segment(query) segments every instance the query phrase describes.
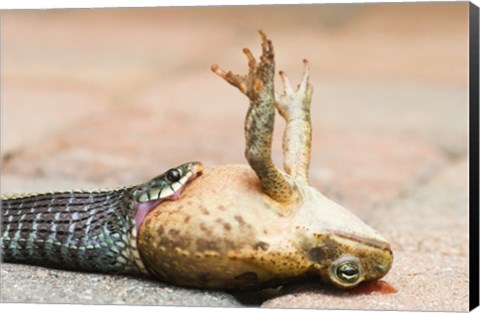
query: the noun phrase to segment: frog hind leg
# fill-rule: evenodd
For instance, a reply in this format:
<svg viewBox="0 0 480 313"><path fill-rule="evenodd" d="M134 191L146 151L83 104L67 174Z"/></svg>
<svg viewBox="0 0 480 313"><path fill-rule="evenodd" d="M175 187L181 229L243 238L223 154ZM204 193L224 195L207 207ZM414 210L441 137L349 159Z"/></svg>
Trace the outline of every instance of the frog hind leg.
<svg viewBox="0 0 480 313"><path fill-rule="evenodd" d="M287 174L291 175L294 179L303 181L308 183L308 174L310 162L312 133L310 110L311 99L313 91L312 87L309 83L309 65L307 60L303 60L304 66L304 70L302 80L295 90L293 89L286 75L283 71L279 71L283 86L283 94L276 94L276 98L275 105L279 113L286 121L286 125L283 138L284 168Z"/></svg>
<svg viewBox="0 0 480 313"><path fill-rule="evenodd" d="M246 48L242 50L248 58L249 71L247 75L240 75L234 74L230 71L226 72L216 65L211 66L212 71L237 88L250 99L250 103L247 113L245 123L245 132L246 142L245 155L250 165L255 172L259 179L263 190L266 194L276 201L286 204L298 203L299 197L299 193L293 181L276 167L272 160L272 142L275 113L275 102L274 81L275 67L273 47L271 42L262 31L259 31L262 41L262 53L258 64L250 50Z"/></svg>

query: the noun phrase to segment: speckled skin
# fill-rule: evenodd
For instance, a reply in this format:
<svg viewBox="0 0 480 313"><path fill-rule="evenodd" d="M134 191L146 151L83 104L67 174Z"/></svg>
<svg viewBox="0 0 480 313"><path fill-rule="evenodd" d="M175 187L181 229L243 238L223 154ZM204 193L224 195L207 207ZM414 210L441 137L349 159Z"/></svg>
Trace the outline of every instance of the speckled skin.
<svg viewBox="0 0 480 313"><path fill-rule="evenodd" d="M257 63L249 49L243 49L249 61L249 74L242 76L227 72L214 65L212 70L247 96L250 100L245 123L246 148L245 155L250 166L242 165L228 165L206 169L203 175L191 183L179 201L162 204L147 217L139 233L138 243L142 258L150 272L162 280L182 285L206 288L257 288L277 285L287 281L314 278L346 288L357 286L360 282L380 279L388 272L393 261L393 255L389 244L381 235L344 208L328 199L308 184L311 136L310 107L312 89L308 82L309 77L308 62L304 60L305 68L303 79L296 90L291 87L284 73L280 72L284 87L283 95L274 95L274 55L271 43L261 31L262 41L261 62ZM284 165L285 172L279 171L272 161L271 150L275 108L287 123L283 139ZM338 264L343 264L347 260L352 260L359 271L353 284L338 279Z"/></svg>

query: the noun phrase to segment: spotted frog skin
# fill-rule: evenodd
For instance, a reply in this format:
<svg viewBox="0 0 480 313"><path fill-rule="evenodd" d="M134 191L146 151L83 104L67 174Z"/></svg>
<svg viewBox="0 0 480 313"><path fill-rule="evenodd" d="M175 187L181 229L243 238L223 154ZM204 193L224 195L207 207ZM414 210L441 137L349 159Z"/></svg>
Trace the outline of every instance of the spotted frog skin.
<svg viewBox="0 0 480 313"><path fill-rule="evenodd" d="M310 113L312 89L309 83L309 65L305 59L303 77L297 88L292 88L285 73L279 72L283 85L283 93L279 95L274 93L274 79L275 67L273 46L262 31L262 54L258 62L247 48L243 50L248 60L248 75L238 75L214 65L211 70L246 95L250 101L245 122L245 155L249 165L227 165L204 169L204 174L191 182L180 200L172 202L164 202L146 217L139 232L138 247L146 267L150 272L161 280L181 285L205 288L242 289L275 286L292 280L315 279L344 288L351 288L364 281L376 281L388 273L393 261L393 255L388 241L346 209L325 197L308 182L312 135ZM284 171L279 170L272 161L271 155L274 120L276 112L287 122L283 137Z"/></svg>

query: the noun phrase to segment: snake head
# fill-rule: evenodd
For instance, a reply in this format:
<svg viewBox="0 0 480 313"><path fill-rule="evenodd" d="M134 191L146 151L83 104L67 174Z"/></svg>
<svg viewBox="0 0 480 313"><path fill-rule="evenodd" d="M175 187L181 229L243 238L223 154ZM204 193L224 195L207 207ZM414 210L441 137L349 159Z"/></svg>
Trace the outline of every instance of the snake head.
<svg viewBox="0 0 480 313"><path fill-rule="evenodd" d="M146 216L160 203L165 200L178 200L181 193L189 182L196 178L203 171L203 165L199 162L188 162L171 169L143 184L139 185L132 190L132 206L137 231Z"/></svg>

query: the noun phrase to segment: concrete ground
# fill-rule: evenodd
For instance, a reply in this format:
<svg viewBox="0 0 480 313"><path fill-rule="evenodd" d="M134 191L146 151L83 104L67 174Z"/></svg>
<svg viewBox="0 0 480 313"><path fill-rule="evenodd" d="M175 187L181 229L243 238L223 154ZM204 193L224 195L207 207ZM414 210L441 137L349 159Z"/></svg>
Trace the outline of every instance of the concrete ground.
<svg viewBox="0 0 480 313"><path fill-rule="evenodd" d="M468 3L352 4L293 6L81 10L1 12L1 128L2 155L1 192L25 192L112 186L139 183L183 161L200 160L208 166L244 162L243 121L247 106L246 98L213 74L208 68L214 63L237 72L246 71L246 61L240 50L248 46L257 56L260 50L257 29L263 29L274 43L278 68L286 71L294 83L300 78L303 57L311 62L314 93L312 106L313 140L311 183L326 195L349 209L378 230L392 242L395 258L394 266L384 280L397 289L397 293L360 295L313 283L289 285L277 290L236 293L187 289L139 278L68 272L22 265L2 264L1 302L72 303L112 303L203 306L254 306L300 308L335 308L458 311L468 309L468 91ZM280 164L283 121L277 120L274 159Z"/></svg>

